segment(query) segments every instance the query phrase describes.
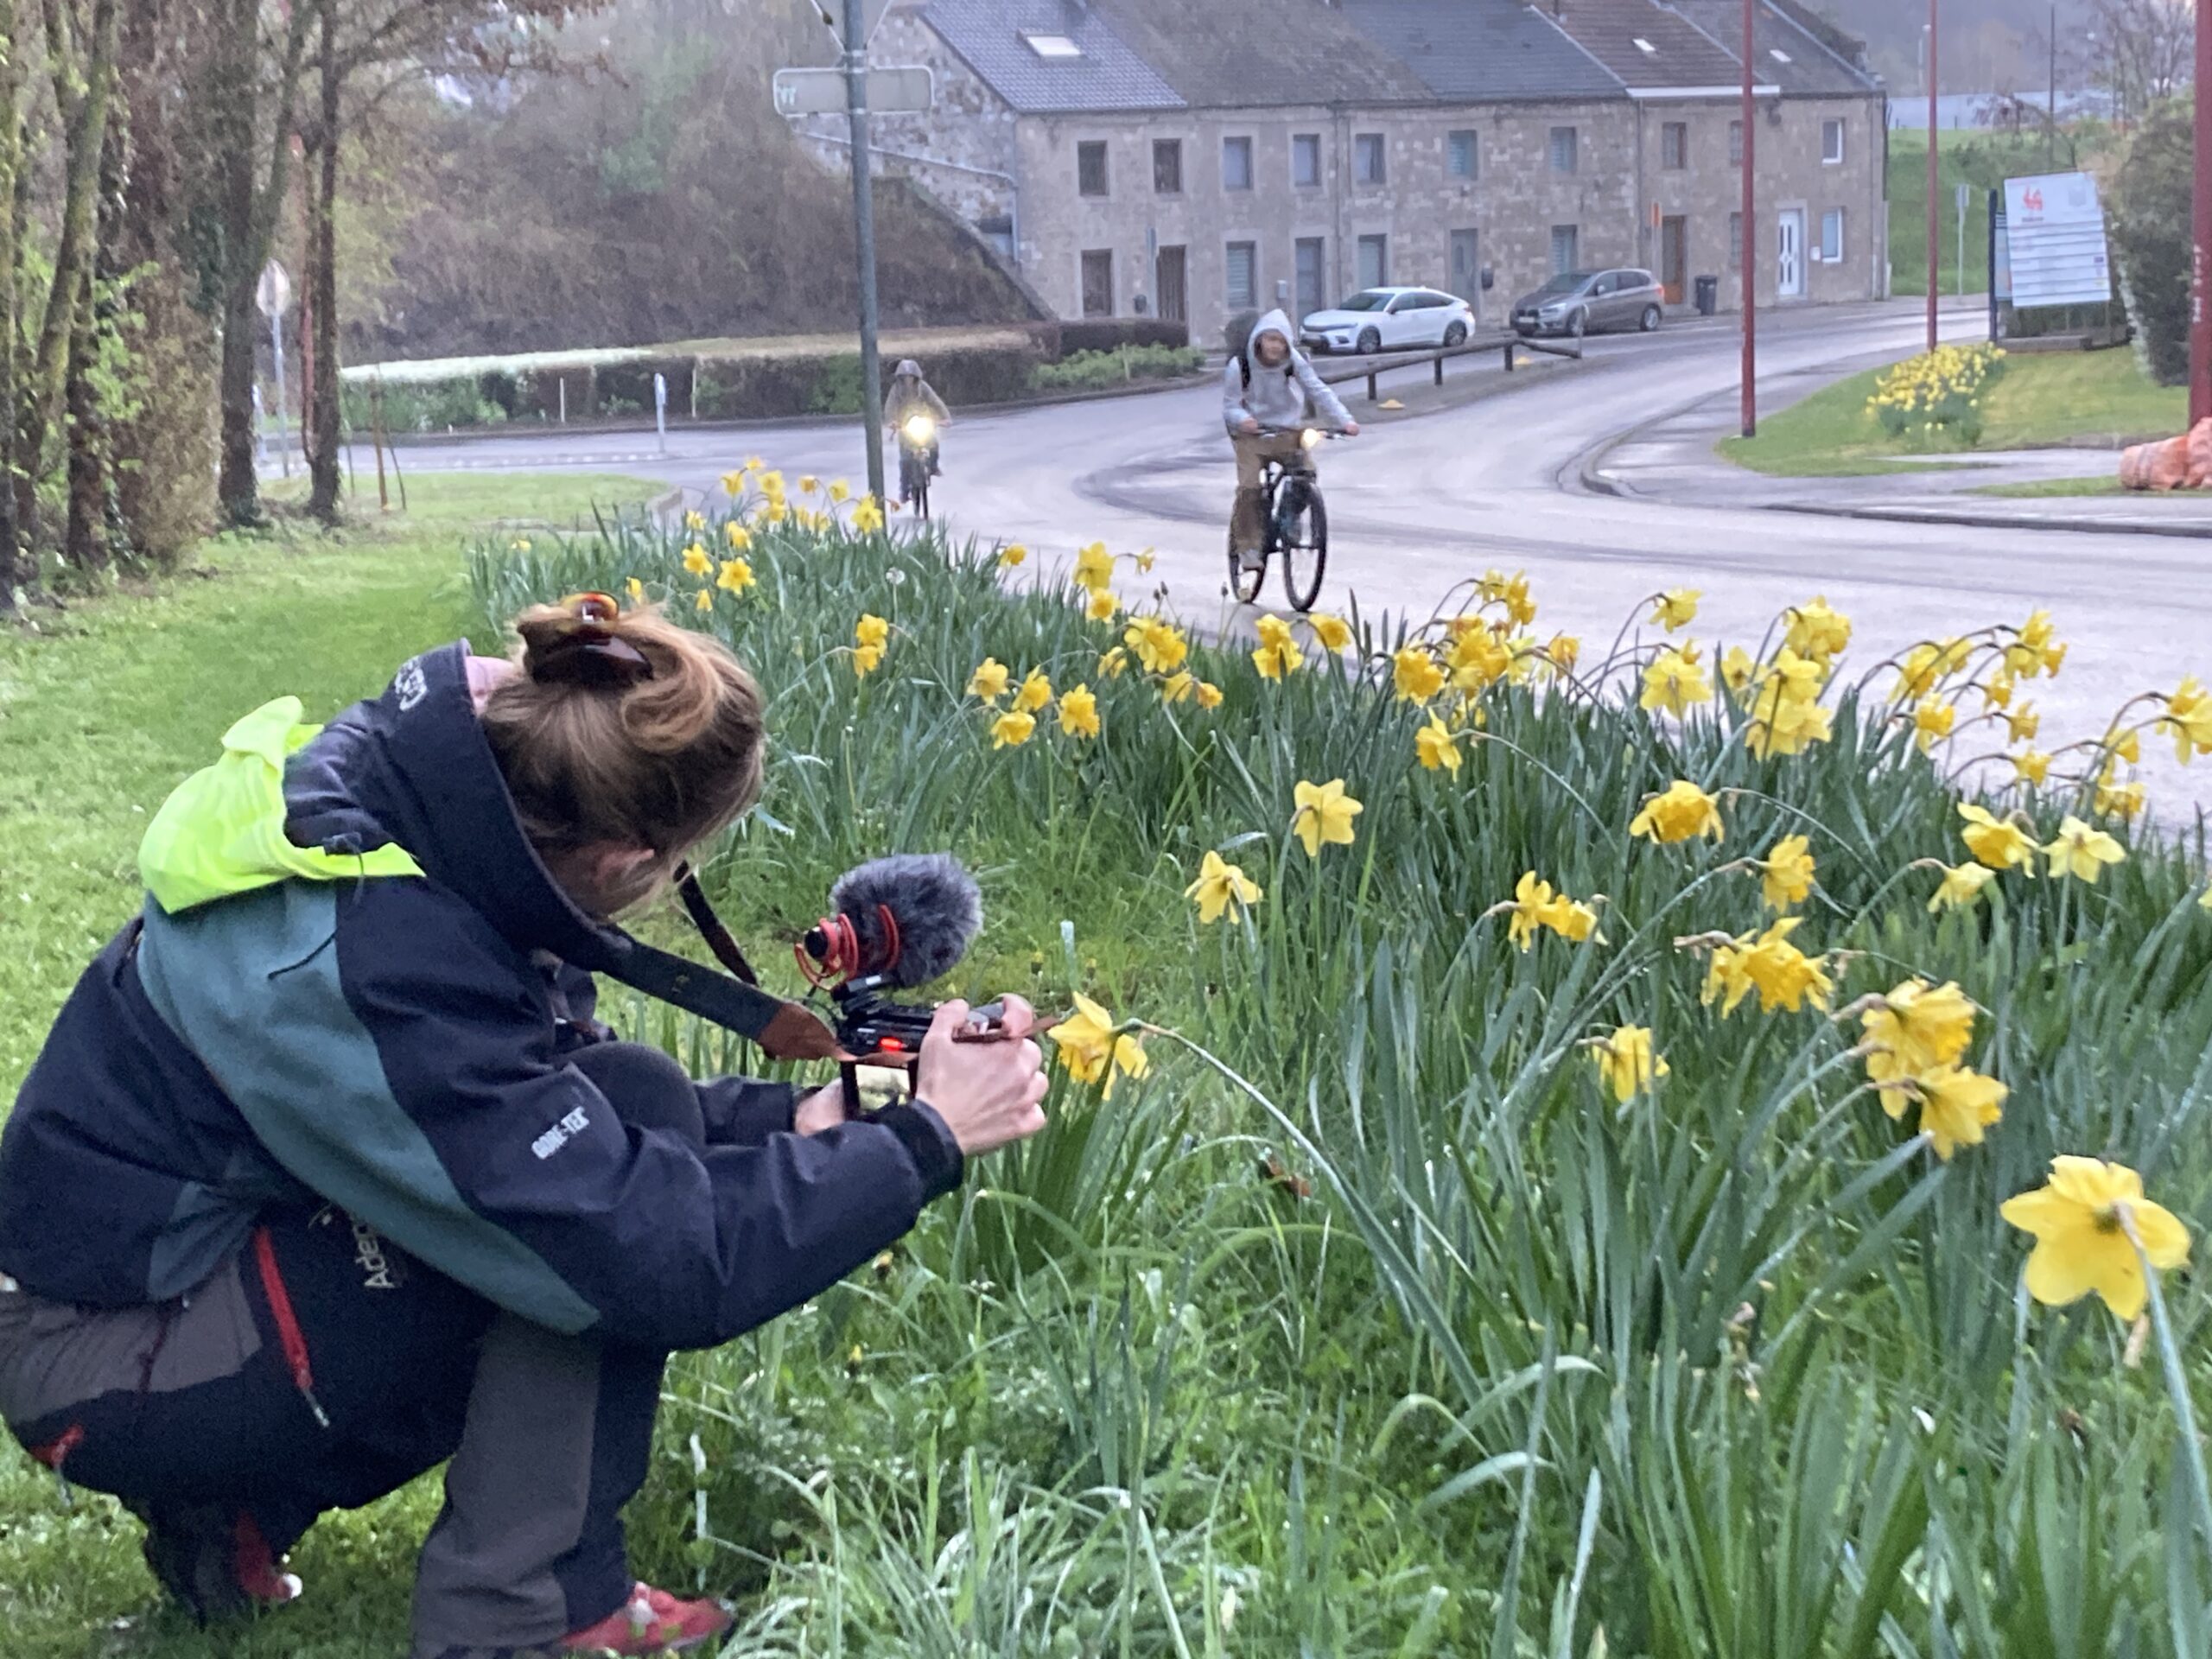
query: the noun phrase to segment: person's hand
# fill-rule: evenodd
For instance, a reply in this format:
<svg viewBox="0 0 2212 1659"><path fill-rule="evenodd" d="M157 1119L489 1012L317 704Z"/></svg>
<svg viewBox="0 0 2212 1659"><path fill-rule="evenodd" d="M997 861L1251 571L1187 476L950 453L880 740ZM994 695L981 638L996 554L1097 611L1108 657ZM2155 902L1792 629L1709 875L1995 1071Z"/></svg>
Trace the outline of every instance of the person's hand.
<svg viewBox="0 0 2212 1659"><path fill-rule="evenodd" d="M1344 437L1357 437L1360 433L1360 427L1357 420L1347 420L1340 430Z"/></svg>
<svg viewBox="0 0 2212 1659"><path fill-rule="evenodd" d="M1243 435L1256 435L1261 430L1260 423L1255 418L1249 416L1238 424L1237 430Z"/></svg>
<svg viewBox="0 0 2212 1659"><path fill-rule="evenodd" d="M843 1087L841 1083L817 1090L800 1099L795 1107L793 1127L796 1133L806 1135L817 1135L846 1122Z"/></svg>
<svg viewBox="0 0 2212 1659"><path fill-rule="evenodd" d="M921 1047L916 1076L917 1093L937 1112L967 1156L980 1155L1038 1133L1046 1122L1039 1104L1047 1087L1039 1044L1030 1034L1035 1024L1033 1010L1024 999L1009 995L1003 998L1005 1039L985 1042L957 1042L953 1036L970 1018L969 1005L958 1000L942 1005Z"/></svg>

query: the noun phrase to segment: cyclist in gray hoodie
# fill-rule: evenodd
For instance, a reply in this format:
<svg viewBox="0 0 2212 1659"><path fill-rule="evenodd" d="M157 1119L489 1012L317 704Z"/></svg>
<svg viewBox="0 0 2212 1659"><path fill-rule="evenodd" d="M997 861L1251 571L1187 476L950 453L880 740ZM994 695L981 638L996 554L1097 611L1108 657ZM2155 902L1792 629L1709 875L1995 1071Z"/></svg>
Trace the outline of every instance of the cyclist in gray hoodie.
<svg viewBox="0 0 2212 1659"><path fill-rule="evenodd" d="M1347 436L1357 436L1360 427L1294 344L1288 315L1277 308L1263 314L1252 327L1243 351L1230 357L1224 373L1224 418L1236 453L1238 487L1230 529L1231 547L1247 569L1260 565L1265 503L1260 487L1262 464L1268 460L1295 461L1302 452L1296 428L1313 418Z"/></svg>

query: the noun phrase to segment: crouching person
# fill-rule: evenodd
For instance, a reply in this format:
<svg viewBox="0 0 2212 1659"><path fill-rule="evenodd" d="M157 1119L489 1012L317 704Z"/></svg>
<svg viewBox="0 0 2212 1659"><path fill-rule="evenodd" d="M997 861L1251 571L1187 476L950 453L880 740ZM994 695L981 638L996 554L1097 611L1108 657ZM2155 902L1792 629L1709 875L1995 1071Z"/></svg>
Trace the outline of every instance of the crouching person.
<svg viewBox="0 0 2212 1659"><path fill-rule="evenodd" d="M728 1613L633 1580L620 1516L644 1476L666 1354L722 1343L805 1301L905 1233L975 1155L1036 1131L1045 1084L1034 1041L954 1045L955 1003L922 1048L918 1100L846 1122L838 1093L727 1078L696 1084L658 1052L613 1040L594 1018L593 969L614 968L627 941L607 919L658 893L689 850L734 821L758 793L764 731L757 689L728 652L657 615L594 597L526 613L513 663L474 659L457 643L404 664L387 692L314 729L289 698L245 718L155 817L141 852L148 901L87 970L59 1017L0 1140L0 1418L67 1483L115 1494L145 1523L145 1558L167 1592L206 1618L298 1596L283 1558L325 1510L364 1505L448 1458L444 1506L420 1554L413 1618L416 1659L684 1649L718 1635ZM1032 1015L1007 999L1017 1035Z"/></svg>

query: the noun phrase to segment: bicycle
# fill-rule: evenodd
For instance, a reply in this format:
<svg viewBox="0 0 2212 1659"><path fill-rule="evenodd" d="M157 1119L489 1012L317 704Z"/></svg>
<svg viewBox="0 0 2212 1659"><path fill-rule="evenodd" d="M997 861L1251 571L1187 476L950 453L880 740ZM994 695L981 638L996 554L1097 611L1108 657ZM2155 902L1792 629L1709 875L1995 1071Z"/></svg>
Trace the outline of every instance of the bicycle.
<svg viewBox="0 0 2212 1659"><path fill-rule="evenodd" d="M936 423L925 414L917 414L908 418L899 431L900 493L918 519L926 521L930 517L929 495L932 455L936 436Z"/></svg>
<svg viewBox="0 0 2212 1659"><path fill-rule="evenodd" d="M1230 590L1242 603L1255 603L1264 583L1268 561L1280 552L1283 559L1285 591L1293 609L1301 613L1310 611L1318 597L1325 569L1327 550L1327 513L1309 455L1313 447L1338 435L1318 427L1261 429L1260 436L1281 436L1296 430L1301 442L1298 456L1287 461L1272 456L1262 462L1260 487L1263 500L1263 531L1258 565L1247 567L1232 542L1228 551Z"/></svg>

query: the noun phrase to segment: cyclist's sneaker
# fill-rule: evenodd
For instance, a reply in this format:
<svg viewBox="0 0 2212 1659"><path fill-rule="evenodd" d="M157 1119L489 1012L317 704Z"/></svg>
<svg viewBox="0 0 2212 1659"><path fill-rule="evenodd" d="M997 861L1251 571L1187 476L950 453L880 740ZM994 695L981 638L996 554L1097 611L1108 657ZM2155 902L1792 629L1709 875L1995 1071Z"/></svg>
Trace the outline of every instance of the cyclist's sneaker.
<svg viewBox="0 0 2212 1659"><path fill-rule="evenodd" d="M149 1569L166 1592L202 1622L275 1606L299 1599L303 1586L297 1576L283 1571L250 1513L206 1504L132 1506L148 1529L143 1551Z"/></svg>
<svg viewBox="0 0 2212 1659"><path fill-rule="evenodd" d="M712 1599L683 1600L664 1591L640 1582L634 1585L630 1600L598 1624L568 1636L560 1645L564 1652L594 1655L644 1656L692 1649L721 1634L732 1623L730 1613Z"/></svg>

